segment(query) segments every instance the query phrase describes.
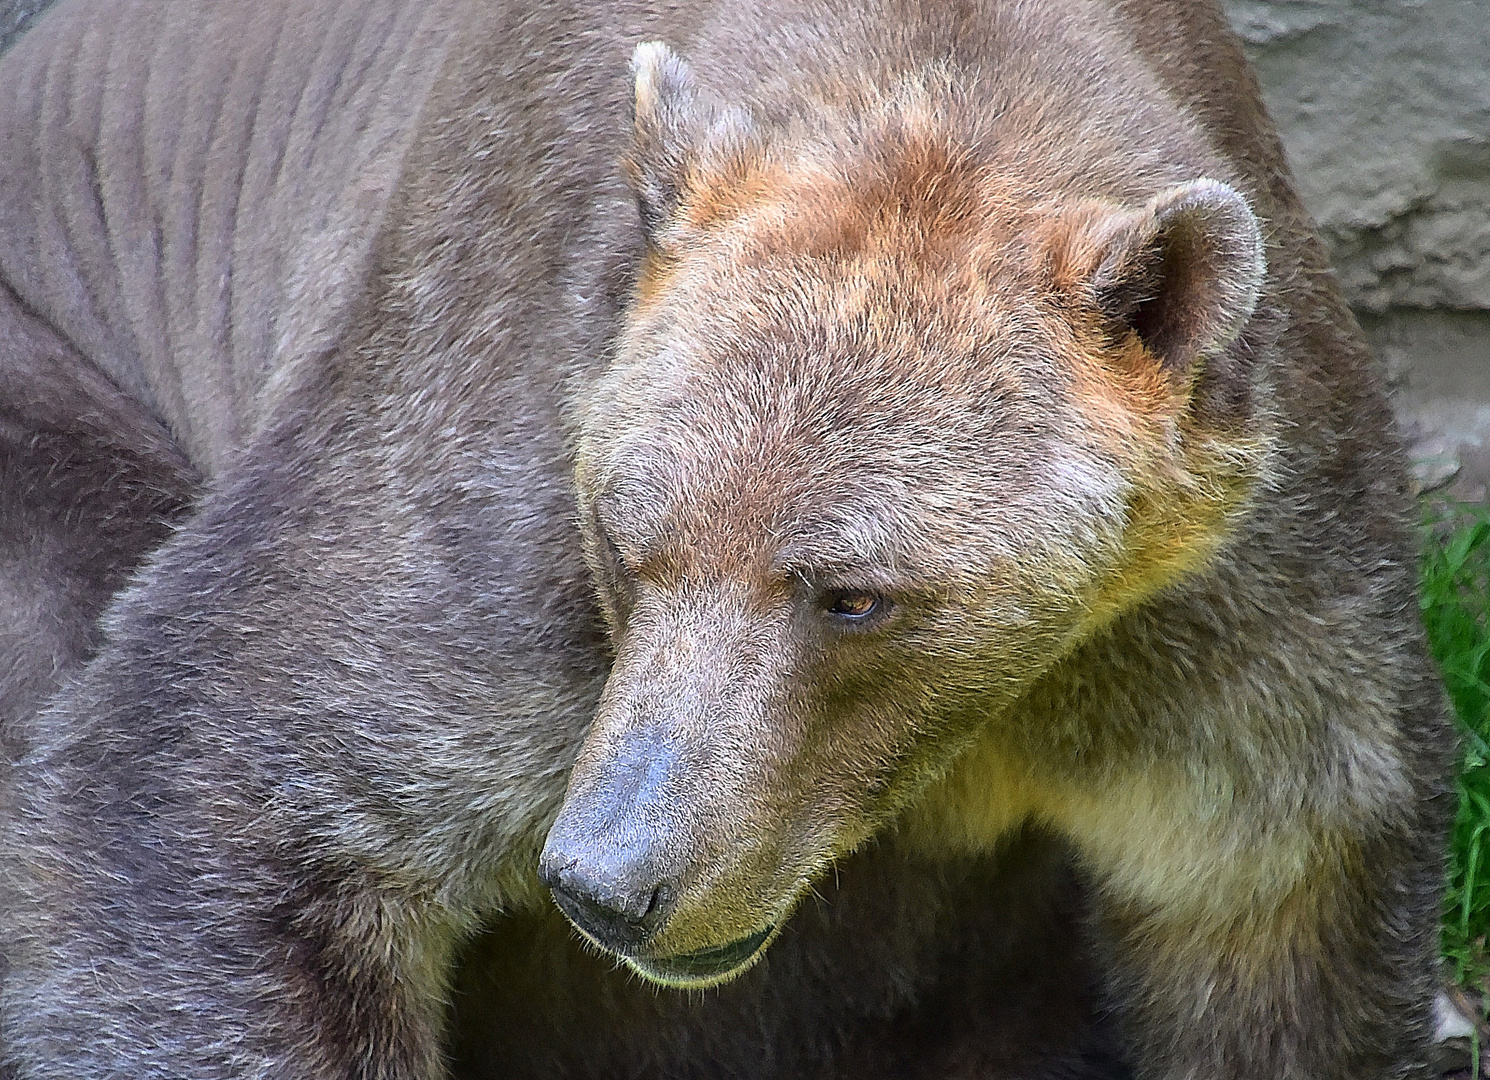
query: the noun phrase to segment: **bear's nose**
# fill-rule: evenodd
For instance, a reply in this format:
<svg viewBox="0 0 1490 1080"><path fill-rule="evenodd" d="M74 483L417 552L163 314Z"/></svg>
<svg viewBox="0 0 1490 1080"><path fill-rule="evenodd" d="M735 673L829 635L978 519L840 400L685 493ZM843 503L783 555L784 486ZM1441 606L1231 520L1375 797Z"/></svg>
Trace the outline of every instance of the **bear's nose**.
<svg viewBox="0 0 1490 1080"><path fill-rule="evenodd" d="M539 877L550 889L557 906L573 923L605 948L622 953L634 953L668 918L676 897L675 891L665 882L638 885L600 879L574 860L565 860L559 853L546 853L539 867Z"/></svg>

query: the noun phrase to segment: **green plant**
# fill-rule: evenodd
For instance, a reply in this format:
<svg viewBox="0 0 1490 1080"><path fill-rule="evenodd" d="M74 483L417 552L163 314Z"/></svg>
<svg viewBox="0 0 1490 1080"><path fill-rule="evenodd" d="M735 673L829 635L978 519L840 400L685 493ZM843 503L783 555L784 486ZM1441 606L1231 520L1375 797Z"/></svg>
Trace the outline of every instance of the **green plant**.
<svg viewBox="0 0 1490 1080"><path fill-rule="evenodd" d="M1451 834L1443 948L1457 982L1481 984L1490 971L1486 942L1490 931L1490 508L1442 507L1429 515L1422 566L1422 615L1434 657L1439 664L1462 734L1462 752L1457 776L1458 810Z"/></svg>

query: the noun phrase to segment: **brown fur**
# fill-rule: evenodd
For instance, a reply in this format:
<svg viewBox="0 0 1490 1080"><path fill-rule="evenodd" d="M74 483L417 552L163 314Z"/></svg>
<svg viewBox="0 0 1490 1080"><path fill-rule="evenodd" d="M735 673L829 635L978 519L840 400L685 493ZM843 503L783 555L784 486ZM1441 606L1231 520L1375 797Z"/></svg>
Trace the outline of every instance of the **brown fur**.
<svg viewBox="0 0 1490 1080"><path fill-rule="evenodd" d="M445 997L464 939L502 914L458 986L550 1023L536 1051L463 1012L456 1044L469 1068L747 1075L1085 1069L1041 1023L1017 1046L1018 987L1082 1026L1093 1019L1084 973L1064 998L993 931L1001 896L1053 965L1098 959L1138 1077L1419 1077L1425 1068L1448 736L1414 616L1406 483L1380 379L1334 289L1237 46L1210 3L837 3L339 6L329 3L94 9L65 0L0 65L0 259L5 427L5 617L30 628L3 689L11 769L0 841L1 1033L19 1076L438 1076ZM745 973L695 1012L624 989L559 945L538 873L586 933L652 980L700 986ZM1082 902L1057 850L1032 841L1003 877L989 861L1029 824L1068 843L1094 890L1094 945L1076 936ZM824 924L791 914L838 862L863 883ZM902 925L896 898L935 913L894 944L854 956L857 940ZM568 1016L510 997L549 958L570 970L532 990ZM862 624L834 613L841 597L882 601ZM793 1060L761 1059L778 1034Z"/></svg>

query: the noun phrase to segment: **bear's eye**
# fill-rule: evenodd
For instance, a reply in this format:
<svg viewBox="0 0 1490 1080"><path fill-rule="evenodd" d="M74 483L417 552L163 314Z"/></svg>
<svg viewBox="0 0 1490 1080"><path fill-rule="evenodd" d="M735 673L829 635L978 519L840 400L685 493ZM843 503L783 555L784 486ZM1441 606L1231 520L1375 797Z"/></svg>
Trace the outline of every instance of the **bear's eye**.
<svg viewBox="0 0 1490 1080"><path fill-rule="evenodd" d="M853 622L863 622L884 611L888 605L884 598L873 593L855 590L837 590L827 594L824 600L824 608L830 614L842 619Z"/></svg>

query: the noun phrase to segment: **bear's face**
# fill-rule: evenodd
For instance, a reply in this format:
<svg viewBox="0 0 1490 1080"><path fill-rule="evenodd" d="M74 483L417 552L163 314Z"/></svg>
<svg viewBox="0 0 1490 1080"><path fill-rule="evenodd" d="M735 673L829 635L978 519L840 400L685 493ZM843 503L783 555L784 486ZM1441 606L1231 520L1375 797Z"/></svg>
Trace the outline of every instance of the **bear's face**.
<svg viewBox="0 0 1490 1080"><path fill-rule="evenodd" d="M855 177L765 161L713 177L700 165L671 187L678 204L653 207L654 247L614 366L596 392L582 433L577 474L586 547L616 649L614 667L541 864L562 908L590 938L657 982L705 986L747 967L818 875L886 824L1043 670L1114 613L1206 555L1246 485L1217 471L1194 421L1189 363L1167 364L1165 349L1214 350L1220 321L1228 342L1250 310L1262 270L1255 221L1230 188L1189 185L1133 212L1095 204L1031 206L995 175L914 140ZM1236 245L1254 278L1235 300L1181 279L1207 277L1218 240ZM1138 274L1148 307L1143 327L1110 300ZM645 121L643 80L667 81L638 50L638 126ZM648 217L646 174L637 182Z"/></svg>

